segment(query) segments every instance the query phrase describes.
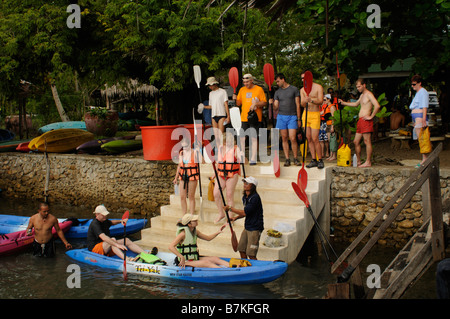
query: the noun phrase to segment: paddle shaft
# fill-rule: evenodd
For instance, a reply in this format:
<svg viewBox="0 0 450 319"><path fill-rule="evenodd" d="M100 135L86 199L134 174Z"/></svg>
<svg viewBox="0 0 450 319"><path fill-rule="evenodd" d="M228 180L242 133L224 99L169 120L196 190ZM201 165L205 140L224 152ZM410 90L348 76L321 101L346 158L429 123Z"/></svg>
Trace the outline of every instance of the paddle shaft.
<svg viewBox="0 0 450 319"><path fill-rule="evenodd" d="M226 202L224 197L222 188L220 184L219 177L215 166L215 162L212 162L213 167L216 179L223 203L224 206L226 206ZM234 233L229 216L228 212L225 209L225 212L228 222L230 226L231 232Z"/></svg>

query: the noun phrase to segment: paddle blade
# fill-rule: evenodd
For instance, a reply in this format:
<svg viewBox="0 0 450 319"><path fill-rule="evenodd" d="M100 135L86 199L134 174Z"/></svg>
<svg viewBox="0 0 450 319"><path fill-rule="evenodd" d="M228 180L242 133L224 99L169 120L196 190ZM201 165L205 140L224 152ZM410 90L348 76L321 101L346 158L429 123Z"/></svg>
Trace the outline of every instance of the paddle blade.
<svg viewBox="0 0 450 319"><path fill-rule="evenodd" d="M306 190L308 178L307 176L307 172L305 168L304 167L304 161L301 169L300 169L298 174L297 183L302 189Z"/></svg>
<svg viewBox="0 0 450 319"><path fill-rule="evenodd" d="M304 89L306 94L309 95L312 89L313 80L313 76L311 72L310 71L306 71L304 75L303 83L304 85Z"/></svg>
<svg viewBox="0 0 450 319"><path fill-rule="evenodd" d="M273 163L274 173L277 178L280 176L280 168L279 157L278 150L275 150L274 154L274 158Z"/></svg>
<svg viewBox="0 0 450 319"><path fill-rule="evenodd" d="M299 186L299 185L294 182L291 183L294 190L297 195L305 204L308 208L310 206L309 201L305 192Z"/></svg>
<svg viewBox="0 0 450 319"><path fill-rule="evenodd" d="M229 71L229 73L228 75L230 84L233 88L234 90L234 94L236 93L236 89L238 85L239 81L239 75L238 70L236 67L232 67Z"/></svg>
<svg viewBox="0 0 450 319"><path fill-rule="evenodd" d="M239 137L240 130L242 125L240 112L239 107L234 107L230 108L230 117L231 123L233 127L236 131L236 132Z"/></svg>
<svg viewBox="0 0 450 319"><path fill-rule="evenodd" d="M266 63L263 68L264 77L265 81L269 88L269 91L271 91L271 89L274 79L274 71L273 67L270 63Z"/></svg>
<svg viewBox="0 0 450 319"><path fill-rule="evenodd" d="M126 223L129 217L129 211L127 210L123 215L121 219L122 219L123 222L124 220L124 226L126 226Z"/></svg>
<svg viewBox="0 0 450 319"><path fill-rule="evenodd" d="M195 65L193 66L194 74L194 78L198 88L200 88L201 76L201 70L199 65Z"/></svg>
<svg viewBox="0 0 450 319"><path fill-rule="evenodd" d="M233 252L237 252L238 242L236 234L233 230L232 232L231 241L233 250L235 251Z"/></svg>

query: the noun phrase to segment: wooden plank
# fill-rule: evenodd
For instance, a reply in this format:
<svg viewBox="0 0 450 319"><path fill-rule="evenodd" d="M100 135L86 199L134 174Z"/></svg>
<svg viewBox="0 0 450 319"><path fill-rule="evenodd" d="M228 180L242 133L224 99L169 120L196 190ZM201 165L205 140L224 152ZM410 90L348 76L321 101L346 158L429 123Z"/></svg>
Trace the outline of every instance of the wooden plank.
<svg viewBox="0 0 450 319"><path fill-rule="evenodd" d="M439 261L445 258L445 243L444 239L442 205L441 190L440 185L439 162L439 158L435 158L431 164L430 179L429 187L430 205L431 214L432 234L432 240L433 258L435 262Z"/></svg>
<svg viewBox="0 0 450 319"><path fill-rule="evenodd" d="M331 269L331 273L334 273L348 257L372 229L383 217L388 211L405 192L409 189L411 185L417 178L425 169L439 154L442 150L442 144L439 144L431 154L425 162L424 165L415 170L405 183L393 197L388 202L383 209L366 227L350 245L341 255L333 265Z"/></svg>
<svg viewBox="0 0 450 319"><path fill-rule="evenodd" d="M412 197L429 177L429 168L427 167L425 171L417 181L408 191L402 200L394 210L390 213L386 219L372 236L354 259L350 263L346 270L340 275L340 279L343 280L350 278L352 272L359 264L373 246L378 240L385 231L396 218L410 200ZM331 269L333 273L333 267L338 263L336 262ZM384 208L383 211L378 214L383 216L382 214L384 210Z"/></svg>
<svg viewBox="0 0 450 319"><path fill-rule="evenodd" d="M335 284L330 284L328 285L328 289L327 298L330 299L350 299L350 287L349 283L337 283Z"/></svg>

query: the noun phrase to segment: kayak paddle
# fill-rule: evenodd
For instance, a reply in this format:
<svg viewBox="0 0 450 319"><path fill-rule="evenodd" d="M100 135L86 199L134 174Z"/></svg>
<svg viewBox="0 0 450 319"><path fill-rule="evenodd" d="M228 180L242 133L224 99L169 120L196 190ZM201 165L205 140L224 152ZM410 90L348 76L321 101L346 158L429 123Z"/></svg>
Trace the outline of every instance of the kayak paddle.
<svg viewBox="0 0 450 319"><path fill-rule="evenodd" d="M320 238L320 235L324 238L334 255L337 261L338 257L338 256L334 249L329 241L327 236L318 222L312 210L308 199L306 194L299 186L299 185L294 182L292 182L292 186L295 192L300 199L304 202L306 206L308 211L313 219L316 228L319 232L319 239L322 241ZM328 255L325 249L325 253L326 255L328 260L332 263L328 256Z"/></svg>
<svg viewBox="0 0 450 319"><path fill-rule="evenodd" d="M203 218L202 203L202 190L201 181L200 162L200 158L196 157L196 162L198 163L199 183L198 181L199 186L200 202L200 218L203 222ZM194 108L192 112L193 114L194 131L195 141L195 146L193 151L198 154L198 152L196 152L196 148L197 150L199 146L201 151L202 147L200 141L199 143L198 137L197 124L195 123Z"/></svg>
<svg viewBox="0 0 450 319"><path fill-rule="evenodd" d="M226 218L227 216L228 223L230 227L231 235L231 241L232 247L235 252L237 251L238 241L235 233L232 227L228 212L225 209ZM216 179L216 184L217 182L218 186L222 199L224 207L226 204L221 185L220 184L219 177L216 169L215 162L213 159L212 163Z"/></svg>
<svg viewBox="0 0 450 319"><path fill-rule="evenodd" d="M232 67L229 71L229 73L228 75L230 84L233 88L234 92L235 95L236 93L236 89L238 85L239 81L239 75L238 70L236 67Z"/></svg>
<svg viewBox="0 0 450 319"><path fill-rule="evenodd" d="M124 246L126 247L126 227L126 223L129 217L129 212L128 210L123 214L122 219L122 220L124 227ZM126 282L127 278L126 261L126 248L125 249L123 253L124 253L124 258L123 273L123 277Z"/></svg>
<svg viewBox="0 0 450 319"><path fill-rule="evenodd" d="M242 154L240 139L240 135L241 125L242 125L240 112L238 107L232 107L230 110L230 115L231 123L237 134L237 140L241 154ZM241 164L243 172L244 178L246 177L244 164L245 160L244 156L242 156L241 159Z"/></svg>
<svg viewBox="0 0 450 319"><path fill-rule="evenodd" d="M274 71L273 67L270 63L266 63L263 68L264 78L265 82L268 86L269 90L269 99L270 97L270 93L271 89L274 79ZM280 167L278 149L274 149L274 156L273 163L274 173L277 178L280 176ZM272 119L274 119L273 106L272 108Z"/></svg>
<svg viewBox="0 0 450 319"><path fill-rule="evenodd" d="M202 103L201 93L200 90L201 74L201 70L199 65L194 65L193 68L194 74L194 78L198 88L198 91L200 103Z"/></svg>
<svg viewBox="0 0 450 319"><path fill-rule="evenodd" d="M303 160L302 167L299 172L298 175L297 182L305 192L307 185L307 173L304 166L305 166L306 154L306 138L304 142L303 155ZM304 88L306 94L308 97L310 93L312 88L313 82L313 76L311 72L310 71L306 71L303 78ZM307 127L308 105L306 105L305 110L306 114L305 115L305 121L304 125L305 129L305 133L306 135Z"/></svg>

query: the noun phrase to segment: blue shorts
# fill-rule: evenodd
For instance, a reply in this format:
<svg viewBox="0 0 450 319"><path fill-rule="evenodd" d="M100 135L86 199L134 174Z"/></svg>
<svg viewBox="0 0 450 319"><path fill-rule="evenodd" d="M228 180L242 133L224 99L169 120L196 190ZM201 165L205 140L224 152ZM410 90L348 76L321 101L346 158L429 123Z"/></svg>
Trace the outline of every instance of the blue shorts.
<svg viewBox="0 0 450 319"><path fill-rule="evenodd" d="M277 119L276 128L281 130L288 129L296 129L298 128L297 117L296 115L284 115L278 114Z"/></svg>

